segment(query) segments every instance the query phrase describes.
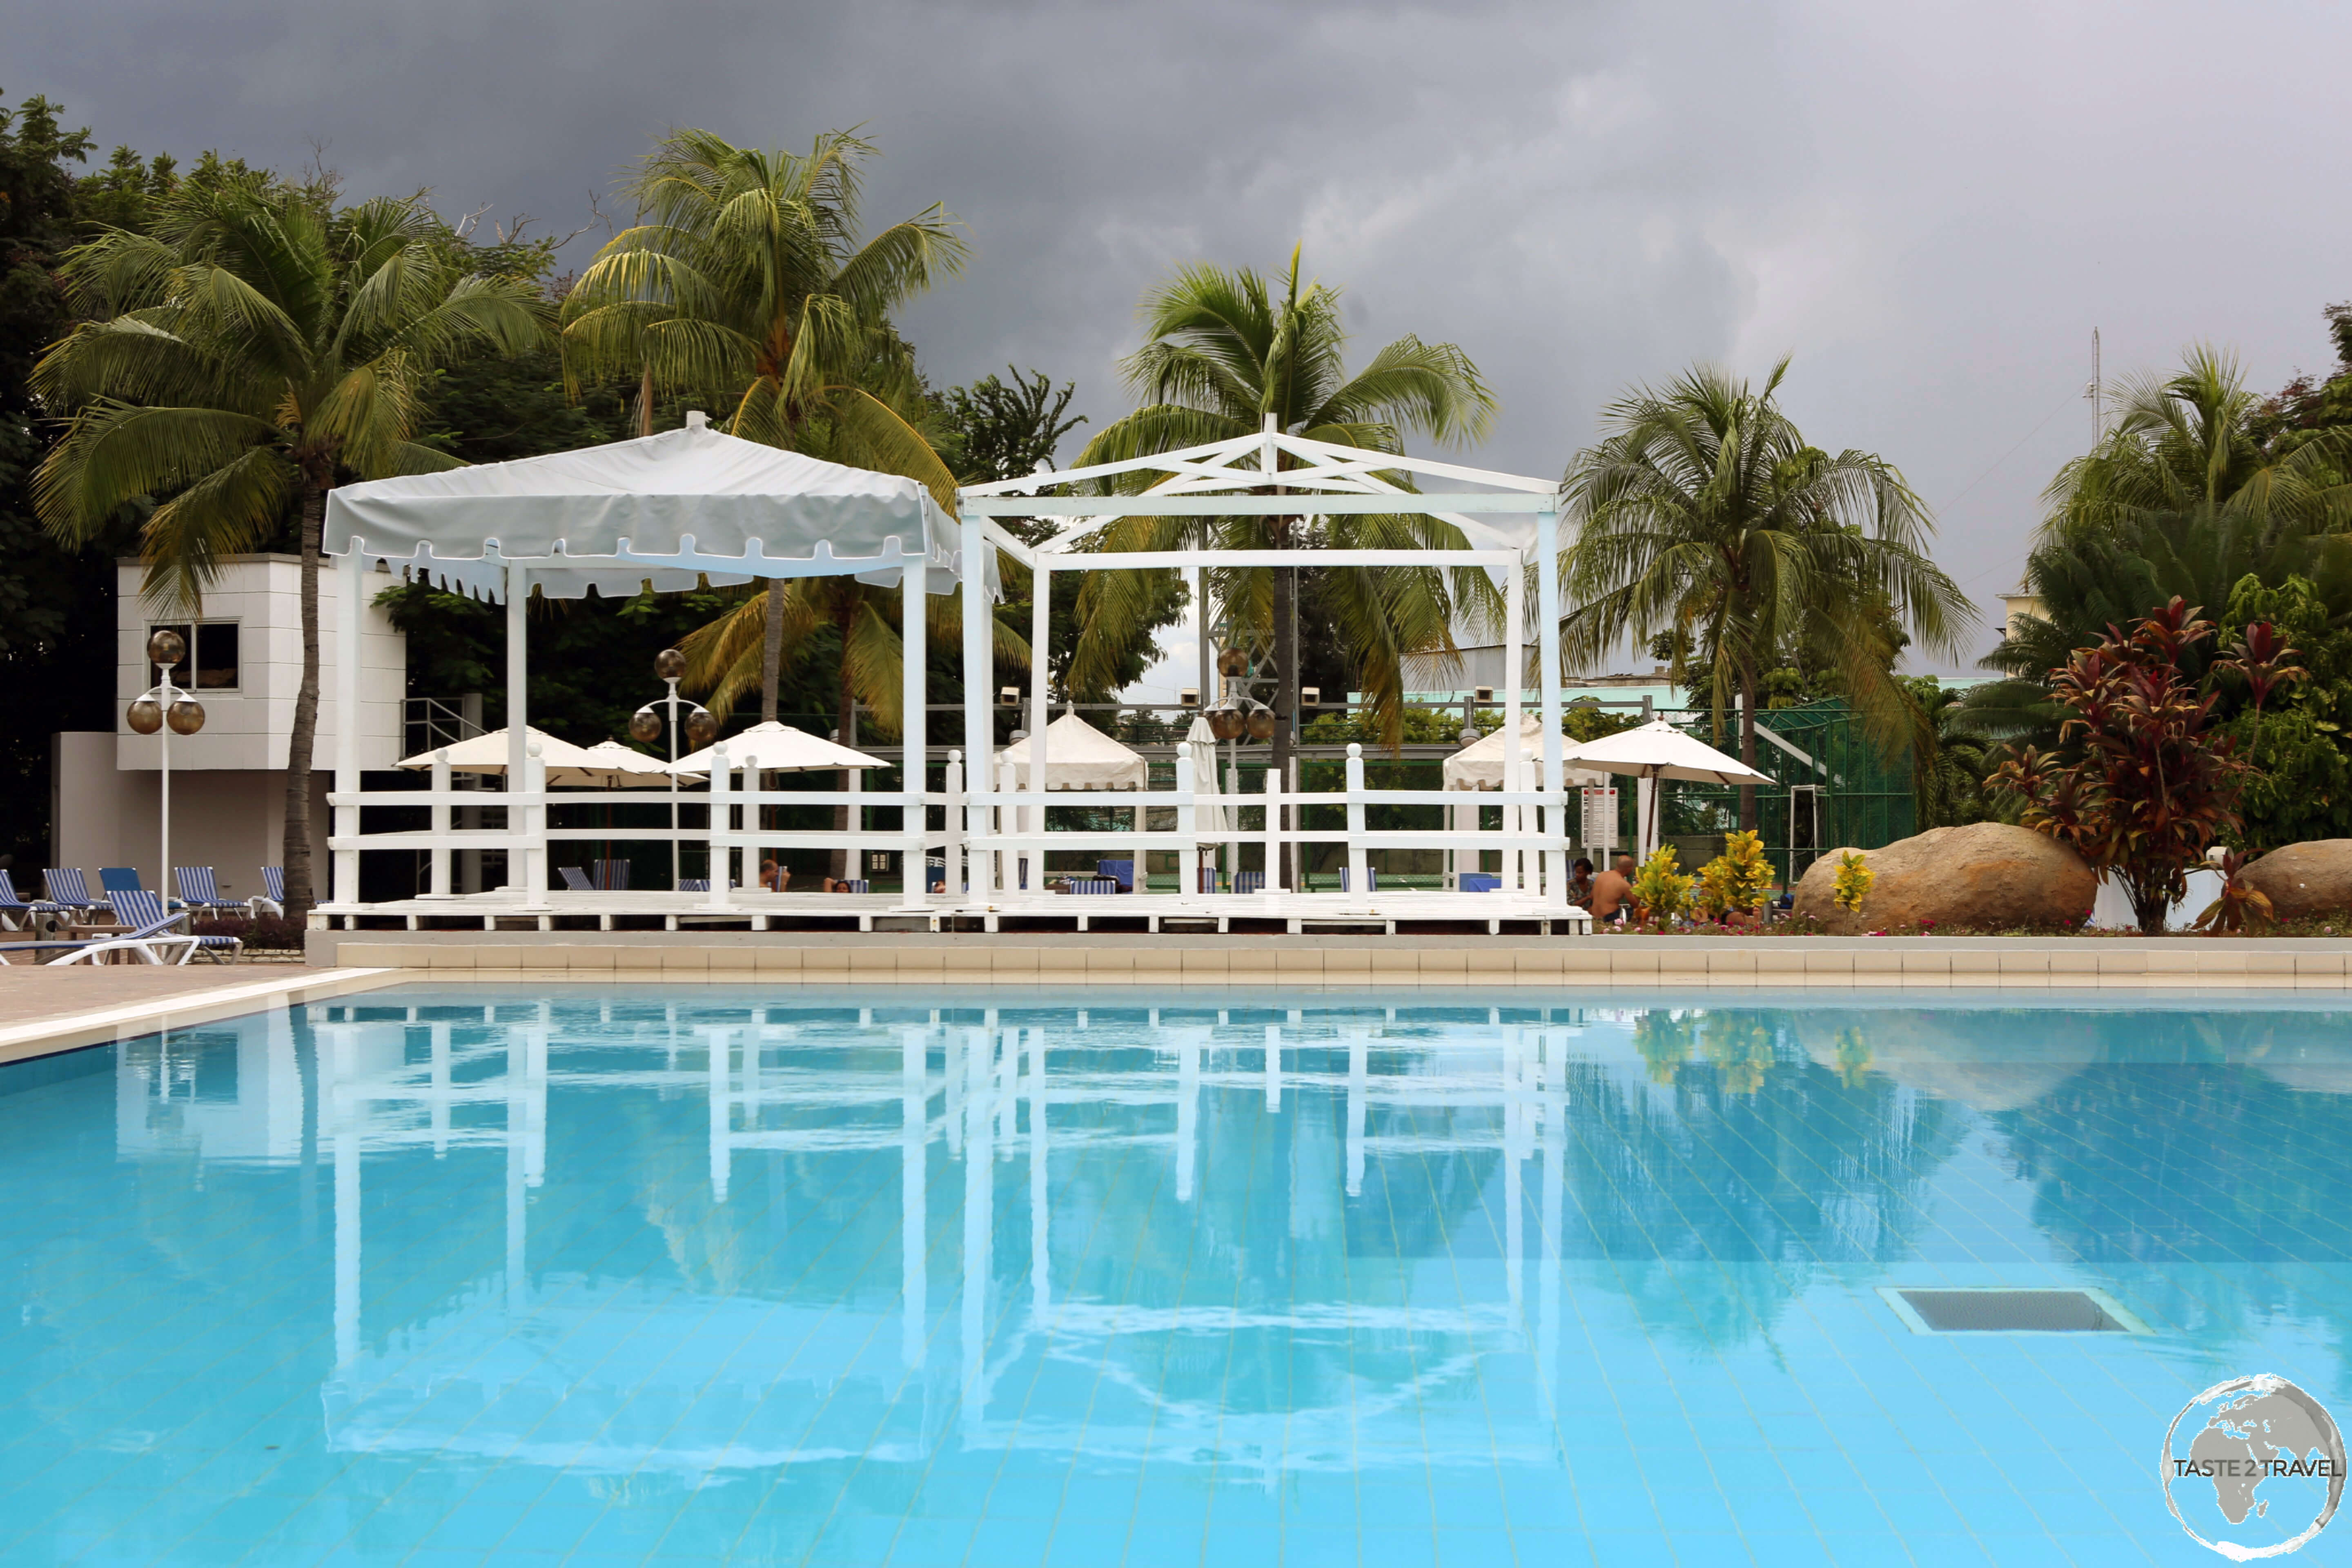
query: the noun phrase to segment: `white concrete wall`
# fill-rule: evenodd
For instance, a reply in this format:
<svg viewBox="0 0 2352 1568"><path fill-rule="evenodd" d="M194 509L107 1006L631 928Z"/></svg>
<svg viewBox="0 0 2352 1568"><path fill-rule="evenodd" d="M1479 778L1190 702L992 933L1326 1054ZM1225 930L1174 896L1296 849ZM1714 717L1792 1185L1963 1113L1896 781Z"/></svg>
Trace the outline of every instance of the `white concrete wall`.
<svg viewBox="0 0 2352 1568"><path fill-rule="evenodd" d="M114 763L115 736L99 731L62 733L54 737L52 754L52 839L47 864L81 868L94 888L100 867L132 866L148 888L163 887L160 833L160 773L120 770ZM173 860L176 866L212 866L223 895L241 900L265 892L260 866L282 863L285 779L282 772L179 769L176 753L173 773ZM312 773L311 809L314 855L323 858L330 770ZM15 879L19 894L32 898L42 868L18 868Z"/></svg>
<svg viewBox="0 0 2352 1568"><path fill-rule="evenodd" d="M237 690L198 693L207 715L205 728L194 737L172 737L173 772L215 770L248 773L285 769L301 672L299 558L270 554L226 557L219 579L193 617L141 601L142 568L134 562L118 563L118 690L115 764L122 770L151 771L160 768L161 737L138 736L128 729L123 710L150 685L144 647L151 625L184 620L235 621L240 624L240 679ZM390 767L401 754L405 674L404 639L373 599L397 580L381 572L369 575L362 643L360 765L370 770ZM331 563L320 572L320 605L321 664L314 767L332 768L341 718L336 709L334 667L341 605ZM184 665L177 675L184 685L190 679Z"/></svg>

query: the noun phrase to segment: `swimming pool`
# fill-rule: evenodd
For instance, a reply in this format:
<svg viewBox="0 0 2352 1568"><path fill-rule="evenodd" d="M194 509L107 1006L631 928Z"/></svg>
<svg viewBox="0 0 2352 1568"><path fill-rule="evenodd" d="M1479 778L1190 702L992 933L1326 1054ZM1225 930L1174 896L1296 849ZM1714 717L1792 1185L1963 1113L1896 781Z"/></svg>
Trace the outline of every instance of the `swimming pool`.
<svg viewBox="0 0 2352 1568"><path fill-rule="evenodd" d="M2352 1416L2343 1347L2352 1322L2352 1013L2275 999L2198 1005L1697 997L1514 994L1507 1008L1427 992L1397 1007L1245 993L952 994L422 986L226 1022L0 1070L0 1560L9 1563L279 1563L1354 1564L2211 1562L2168 1514L2156 1472L2168 1422L2200 1390L2240 1373L2276 1372ZM2146 1332L1920 1334L1882 1288L2087 1287Z"/></svg>

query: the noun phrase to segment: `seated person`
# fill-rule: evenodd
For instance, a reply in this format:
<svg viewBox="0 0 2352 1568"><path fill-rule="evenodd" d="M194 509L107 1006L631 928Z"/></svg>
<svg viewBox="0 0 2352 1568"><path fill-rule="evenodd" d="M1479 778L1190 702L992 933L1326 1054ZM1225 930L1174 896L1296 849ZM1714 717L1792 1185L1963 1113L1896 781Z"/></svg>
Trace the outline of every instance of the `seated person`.
<svg viewBox="0 0 2352 1568"><path fill-rule="evenodd" d="M1567 889L1568 901L1572 905L1588 908L1592 891L1594 868L1590 858L1580 857L1573 863L1570 879Z"/></svg>
<svg viewBox="0 0 2352 1568"><path fill-rule="evenodd" d="M782 892L788 889L791 878L790 869L781 867L776 860L771 858L762 860L760 874L760 886L766 891Z"/></svg>
<svg viewBox="0 0 2352 1568"><path fill-rule="evenodd" d="M824 879L823 890L828 893L850 893L855 891L853 880L848 879L836 879L829 875Z"/></svg>
<svg viewBox="0 0 2352 1568"><path fill-rule="evenodd" d="M1591 891L1589 908L1595 921L1622 923L1628 916L1633 900L1632 880L1636 864L1630 854L1619 854L1610 869L1594 878Z"/></svg>

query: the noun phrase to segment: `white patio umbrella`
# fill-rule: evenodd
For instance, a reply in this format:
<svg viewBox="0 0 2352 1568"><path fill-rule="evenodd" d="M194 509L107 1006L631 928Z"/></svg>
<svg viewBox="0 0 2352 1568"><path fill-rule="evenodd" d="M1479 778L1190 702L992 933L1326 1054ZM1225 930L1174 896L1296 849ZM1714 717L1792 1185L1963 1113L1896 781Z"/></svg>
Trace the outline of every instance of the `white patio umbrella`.
<svg viewBox="0 0 2352 1568"><path fill-rule="evenodd" d="M674 776L662 760L610 738L587 748L578 748L581 760L574 760L560 769L549 768L550 784L594 786L607 788L668 788ZM700 779L700 774L684 774L689 781Z"/></svg>
<svg viewBox="0 0 2352 1568"><path fill-rule="evenodd" d="M844 797L853 828L862 821L856 799L859 785L858 770L887 766L884 763L819 735L769 720L679 759L673 766L681 773L709 774L717 765L716 753L723 746L729 769L749 768L758 773L850 771L849 789ZM849 855L853 874L859 851L853 841ZM748 882L756 868L747 861L743 875ZM731 862L731 849L720 858ZM727 873L714 868L713 879Z"/></svg>
<svg viewBox="0 0 2352 1568"><path fill-rule="evenodd" d="M509 754L507 731L502 728L399 761L395 765L404 769L430 770L441 750L447 751L451 771L502 777L507 772ZM536 729L525 727L525 742L539 744L550 784L559 783L558 770L569 768L594 769L587 749L568 743Z"/></svg>
<svg viewBox="0 0 2352 1568"><path fill-rule="evenodd" d="M723 745L730 768L753 768L761 772L832 771L881 767L887 764L811 732L772 721L758 724L667 765L680 773L707 774L716 765L715 752Z"/></svg>
<svg viewBox="0 0 2352 1568"><path fill-rule="evenodd" d="M1630 730L1568 747L1565 760L1576 769L1632 776L1650 782L1649 818L1642 847L1645 851L1656 840L1661 780L1724 784L1775 784L1774 780L1660 719Z"/></svg>

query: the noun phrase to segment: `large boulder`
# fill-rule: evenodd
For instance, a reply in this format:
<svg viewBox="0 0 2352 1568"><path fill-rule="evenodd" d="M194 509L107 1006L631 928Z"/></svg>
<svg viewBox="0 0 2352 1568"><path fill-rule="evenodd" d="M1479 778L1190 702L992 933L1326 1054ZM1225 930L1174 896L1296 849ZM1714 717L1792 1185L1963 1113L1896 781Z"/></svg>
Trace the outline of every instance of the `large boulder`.
<svg viewBox="0 0 2352 1568"><path fill-rule="evenodd" d="M2240 879L2270 899L2275 919L2285 920L2314 918L2328 914L2352 912L2352 839L2329 839L2297 843L2267 853L2245 867Z"/></svg>
<svg viewBox="0 0 2352 1568"><path fill-rule="evenodd" d="M2097 889L2097 875L2073 849L2040 833L2006 824L1981 823L1929 831L1863 854L1875 879L1858 915L1838 907L1832 893L1839 858L1846 850L1833 849L1814 863L1799 881L1793 913L1812 919L1832 934L1851 935L1933 923L1938 928L1964 927L1980 931L2076 925L2092 907Z"/></svg>

